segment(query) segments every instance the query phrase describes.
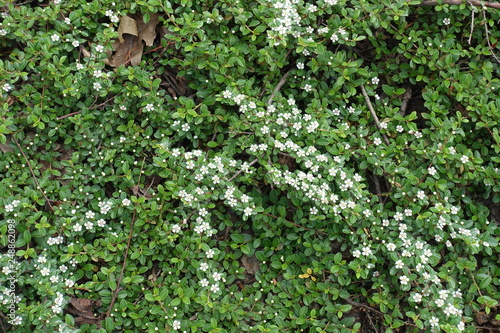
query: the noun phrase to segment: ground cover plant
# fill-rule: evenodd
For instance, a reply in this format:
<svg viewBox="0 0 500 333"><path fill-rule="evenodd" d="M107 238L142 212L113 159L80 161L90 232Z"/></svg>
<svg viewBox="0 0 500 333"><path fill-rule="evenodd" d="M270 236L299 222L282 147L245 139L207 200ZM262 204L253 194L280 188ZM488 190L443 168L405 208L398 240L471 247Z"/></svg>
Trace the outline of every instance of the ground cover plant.
<svg viewBox="0 0 500 333"><path fill-rule="evenodd" d="M500 329L499 191L500 134L499 3L478 1L294 0L177 0L109 1L56 0L50 1L5 1L0 9L0 118L0 269L0 329L4 332L490 332Z"/></svg>

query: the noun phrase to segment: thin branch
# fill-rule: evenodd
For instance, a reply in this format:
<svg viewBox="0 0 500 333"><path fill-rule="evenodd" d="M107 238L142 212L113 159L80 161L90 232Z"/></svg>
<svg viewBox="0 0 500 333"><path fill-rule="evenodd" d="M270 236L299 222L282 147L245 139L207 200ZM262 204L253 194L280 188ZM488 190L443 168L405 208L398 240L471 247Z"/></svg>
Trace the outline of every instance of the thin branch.
<svg viewBox="0 0 500 333"><path fill-rule="evenodd" d="M30 162L14 135L12 137L15 143L21 152L26 161L31 173L37 187L40 191L45 199L51 211L55 211L45 193L41 187L35 175Z"/></svg>
<svg viewBox="0 0 500 333"><path fill-rule="evenodd" d="M380 122L378 118L372 105L368 95L365 89L364 85L359 86L361 87L362 93L364 97L368 107L373 117L377 127L379 130L381 129ZM382 134L383 137L387 145L391 144L390 143L386 135L384 134Z"/></svg>
<svg viewBox="0 0 500 333"><path fill-rule="evenodd" d="M231 177L228 181L232 181L234 179L243 172L243 169L242 169L239 171ZM249 167L256 163L258 160L258 158L255 159L251 162L250 163L248 166Z"/></svg>
<svg viewBox="0 0 500 333"><path fill-rule="evenodd" d="M486 38L489 49L495 59L498 63L500 63L500 59L496 56L490 42L489 37L489 31L487 27L488 24L486 16L485 11L483 11L483 17L485 21L484 27L485 25Z"/></svg>
<svg viewBox="0 0 500 333"><path fill-rule="evenodd" d="M230 178L229 181L232 181L234 179L243 172L243 169L239 171ZM255 159L251 162L249 163L248 167L252 166L254 164L258 161L258 158Z"/></svg>
<svg viewBox="0 0 500 333"><path fill-rule="evenodd" d="M133 235L134 227L136 220L136 214L137 210L135 204L132 216L129 234L122 267L120 273L118 280L116 282L117 286L114 292L107 312L106 313L106 317L109 317L111 314L111 312L117 298L117 296L120 290L120 285L123 278L124 272L126 265L132 237ZM140 182L142 174L145 158L144 158L142 163L141 168L138 179L138 184L140 187Z"/></svg>
<svg viewBox="0 0 500 333"><path fill-rule="evenodd" d="M281 79L273 91L271 95L268 100L267 104L270 105L271 105L275 95L281 88L283 86L291 72L292 71L288 71Z"/></svg>
<svg viewBox="0 0 500 333"><path fill-rule="evenodd" d="M460 0L445 0L439 1L442 3L441 4L437 1L433 0L424 0L426 1L422 1L419 5L424 6L435 6L439 5L443 4L454 5L460 5L465 3L464 1ZM486 2L474 0L470 0L469 3L475 6L495 8L496 9L500 9L500 3L496 3Z"/></svg>
<svg viewBox="0 0 500 333"><path fill-rule="evenodd" d="M381 185L377 175L373 172L372 171L372 176L374 183L376 193L380 203L382 204L383 202L383 200L381 196L382 193L381 189Z"/></svg>
<svg viewBox="0 0 500 333"><path fill-rule="evenodd" d="M408 87L402 97L402 103L400 109L400 115L403 116L405 115L409 100L411 99L412 95L412 91L411 87Z"/></svg>
<svg viewBox="0 0 500 333"><path fill-rule="evenodd" d="M127 261L129 249L130 249L131 241L133 234L134 227L136 218L136 208L134 207L133 215L132 217L129 235L128 237L127 246L125 251L123 263L118 280L116 282L116 288L113 294L108 310L105 317L109 317L110 315L118 294L121 289L120 286L123 276Z"/></svg>
<svg viewBox="0 0 500 333"><path fill-rule="evenodd" d="M73 112L57 118L57 120L59 120L75 115L79 114L83 111L76 111L78 112Z"/></svg>
<svg viewBox="0 0 500 333"><path fill-rule="evenodd" d="M471 27L470 34L468 41L469 46L471 43L474 27L475 12L476 10L474 7L472 11L471 23ZM472 5L469 0L468 3Z"/></svg>
<svg viewBox="0 0 500 333"><path fill-rule="evenodd" d="M380 316L383 317L384 315L383 313L367 305L360 303L354 301L349 298L345 298L344 300L348 303L355 307L359 308L363 308L372 312L376 313ZM404 324L405 324L412 327L417 327L416 325L411 323L407 321L405 321Z"/></svg>

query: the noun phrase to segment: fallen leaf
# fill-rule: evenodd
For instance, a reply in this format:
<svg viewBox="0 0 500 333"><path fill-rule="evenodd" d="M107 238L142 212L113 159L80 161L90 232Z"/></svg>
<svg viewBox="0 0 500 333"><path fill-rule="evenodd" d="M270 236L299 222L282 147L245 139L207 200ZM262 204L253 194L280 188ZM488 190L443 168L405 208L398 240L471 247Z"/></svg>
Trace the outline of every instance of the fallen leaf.
<svg viewBox="0 0 500 333"><path fill-rule="evenodd" d="M93 324L97 323L101 320L93 314L93 306L99 306L102 304L100 300L95 301L90 299L82 298L78 298L70 297L70 306L66 310L71 313L77 316L75 319L75 324L79 325L88 324Z"/></svg>
<svg viewBox="0 0 500 333"><path fill-rule="evenodd" d="M124 16L120 19L120 23L118 29L118 39L113 45L114 54L106 59L105 63L113 67L117 67L130 62L131 65L136 65L140 64L143 52L144 46L152 46L157 34L156 33L156 26L158 23L159 14L152 13L154 14L150 14L150 20L145 24L142 14L134 14L130 16Z"/></svg>
<svg viewBox="0 0 500 333"><path fill-rule="evenodd" d="M120 22L118 29L119 36L118 37L120 43L124 43L125 42L123 36L125 34L133 35L134 36L138 36L138 29L136 20L128 16L125 16L121 17Z"/></svg>
<svg viewBox="0 0 500 333"><path fill-rule="evenodd" d="M241 262L247 274L254 275L260 268L260 263L256 257L254 256L250 256L243 255L241 258Z"/></svg>

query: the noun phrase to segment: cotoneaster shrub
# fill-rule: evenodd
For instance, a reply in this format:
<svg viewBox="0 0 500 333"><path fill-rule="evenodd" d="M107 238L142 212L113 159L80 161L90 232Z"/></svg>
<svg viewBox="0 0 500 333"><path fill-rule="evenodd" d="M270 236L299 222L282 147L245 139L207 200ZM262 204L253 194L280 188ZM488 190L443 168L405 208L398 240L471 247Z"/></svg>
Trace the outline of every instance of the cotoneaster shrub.
<svg viewBox="0 0 500 333"><path fill-rule="evenodd" d="M0 182L2 265L2 309L5 328L13 332L147 332L166 331L199 332L348 332L375 329L390 331L476 332L483 326L496 327L500 279L498 253L499 151L499 124L498 9L469 4L422 6L420 1L221 1L149 1L123 2L74 0L7 4L2 8L0 84L2 88ZM152 46L146 46L137 65L106 66L126 15L141 23L158 20Z"/></svg>

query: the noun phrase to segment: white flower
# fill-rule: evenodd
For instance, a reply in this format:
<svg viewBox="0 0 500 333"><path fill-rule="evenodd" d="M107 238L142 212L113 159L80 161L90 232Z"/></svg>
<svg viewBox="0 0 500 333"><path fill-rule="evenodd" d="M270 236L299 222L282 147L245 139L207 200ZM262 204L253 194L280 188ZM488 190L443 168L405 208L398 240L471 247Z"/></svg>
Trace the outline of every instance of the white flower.
<svg viewBox="0 0 500 333"><path fill-rule="evenodd" d="M247 206L244 210L245 217L246 216L250 216L252 214L253 210L252 208L248 207Z"/></svg>
<svg viewBox="0 0 500 333"><path fill-rule="evenodd" d="M54 34L51 36L51 40L55 42L56 42L60 40L60 36L58 34Z"/></svg>
<svg viewBox="0 0 500 333"><path fill-rule="evenodd" d="M7 33L8 32L4 29L0 29L0 36L5 36Z"/></svg>
<svg viewBox="0 0 500 333"><path fill-rule="evenodd" d="M202 287L207 287L209 285L209 281L205 278L199 281L199 282Z"/></svg>
<svg viewBox="0 0 500 333"><path fill-rule="evenodd" d="M423 190L419 190L417 193L417 198L421 200L424 200L426 197L425 192Z"/></svg>
<svg viewBox="0 0 500 333"><path fill-rule="evenodd" d="M12 86L10 84L6 83L2 86L2 89L6 92L10 91L12 88Z"/></svg>
<svg viewBox="0 0 500 333"><path fill-rule="evenodd" d="M206 257L209 258L213 258L214 254L215 254L213 250L212 249L208 249L210 250L206 251Z"/></svg>
<svg viewBox="0 0 500 333"><path fill-rule="evenodd" d="M222 275L220 273L216 272L215 271L212 275L212 277L214 280L215 281L219 281L222 277Z"/></svg>
<svg viewBox="0 0 500 333"><path fill-rule="evenodd" d="M174 224L172 227L172 232L177 233L179 233L181 231L181 227L177 224Z"/></svg>
<svg viewBox="0 0 500 333"><path fill-rule="evenodd" d="M366 256L372 255L372 251L369 246L365 246L364 248L363 246L362 253L365 257Z"/></svg>
<svg viewBox="0 0 500 333"><path fill-rule="evenodd" d="M172 328L175 330L179 330L181 328L181 324L179 320L175 320L172 325Z"/></svg>
<svg viewBox="0 0 500 333"><path fill-rule="evenodd" d="M377 138L374 139L374 144L377 146L381 144L382 143L381 139L377 137Z"/></svg>
<svg viewBox="0 0 500 333"><path fill-rule="evenodd" d="M417 303L421 302L422 300L422 295L419 293L414 293L413 296L413 300Z"/></svg>
<svg viewBox="0 0 500 333"><path fill-rule="evenodd" d="M409 278L406 276L402 276L399 278L400 280L401 285L407 285L409 281Z"/></svg>
<svg viewBox="0 0 500 333"><path fill-rule="evenodd" d="M79 41L76 40L72 42L72 44L74 47L78 47L80 45Z"/></svg>
<svg viewBox="0 0 500 333"><path fill-rule="evenodd" d="M468 161L469 163L469 157L465 155L463 155L460 159L463 164L467 163Z"/></svg>
<svg viewBox="0 0 500 333"><path fill-rule="evenodd" d="M377 85L380 81L378 77L375 77L371 79L371 83L375 85Z"/></svg>
<svg viewBox="0 0 500 333"><path fill-rule="evenodd" d="M434 167L430 167L427 169L429 174L430 175L432 176L436 174L436 169Z"/></svg>
<svg viewBox="0 0 500 333"><path fill-rule="evenodd" d="M47 262L47 259L44 257L42 256L38 258L37 261L37 262L42 264Z"/></svg>
<svg viewBox="0 0 500 333"><path fill-rule="evenodd" d="M99 91L102 87L102 85L98 82L94 82L93 85L94 90L95 90Z"/></svg>
<svg viewBox="0 0 500 333"><path fill-rule="evenodd" d="M404 267L404 264L402 260L397 260L395 264L395 267L398 269L400 269Z"/></svg>
<svg viewBox="0 0 500 333"><path fill-rule="evenodd" d="M435 317L432 317L429 321L429 322L431 326L431 327L435 327L439 326L439 319Z"/></svg>
<svg viewBox="0 0 500 333"><path fill-rule="evenodd" d="M189 131L190 127L191 126L187 123L186 123L182 125L182 131L186 131L185 132Z"/></svg>
<svg viewBox="0 0 500 333"><path fill-rule="evenodd" d="M96 47L96 51L101 53L102 52L104 51L104 46L100 45L97 45Z"/></svg>
<svg viewBox="0 0 500 333"><path fill-rule="evenodd" d="M201 263L199 268L200 268L201 271L206 271L208 268L208 264L204 262L202 263Z"/></svg>
<svg viewBox="0 0 500 333"><path fill-rule="evenodd" d="M300 69L304 69L304 63L300 62L297 62L297 68Z"/></svg>
<svg viewBox="0 0 500 333"><path fill-rule="evenodd" d="M132 202L128 199L124 199L123 198L122 203L124 206L129 206L131 203Z"/></svg>
<svg viewBox="0 0 500 333"><path fill-rule="evenodd" d="M215 293L219 291L220 291L220 289L218 285L219 284L212 284L210 290Z"/></svg>
<svg viewBox="0 0 500 333"><path fill-rule="evenodd" d="M40 274L43 276L48 276L50 272L48 268L46 267L45 267L40 270Z"/></svg>
<svg viewBox="0 0 500 333"><path fill-rule="evenodd" d="M446 18L444 19L443 20L443 24L445 25L449 25L451 22L450 18Z"/></svg>
<svg viewBox="0 0 500 333"><path fill-rule="evenodd" d="M396 245L392 243L388 243L386 246L388 250L392 252L393 251L396 249Z"/></svg>

